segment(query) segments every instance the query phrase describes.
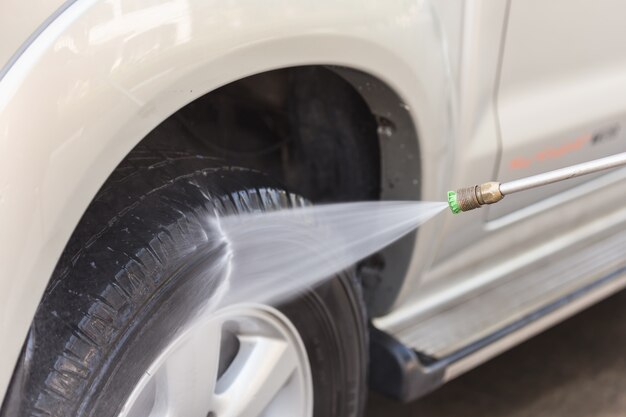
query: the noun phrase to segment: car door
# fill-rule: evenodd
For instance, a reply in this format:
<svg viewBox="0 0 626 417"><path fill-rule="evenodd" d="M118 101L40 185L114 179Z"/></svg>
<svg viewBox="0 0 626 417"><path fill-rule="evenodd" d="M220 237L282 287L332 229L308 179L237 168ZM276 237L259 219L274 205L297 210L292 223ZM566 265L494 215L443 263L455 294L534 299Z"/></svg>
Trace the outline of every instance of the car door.
<svg viewBox="0 0 626 417"><path fill-rule="evenodd" d="M502 146L497 178L502 182L605 156L626 150L626 26L624 22L626 3L622 0L511 0L497 94L497 108L501 134ZM489 208L488 220L494 220L515 212L549 196L554 196L555 201L563 196L562 192L588 181L593 181L598 175L559 183L542 189L510 196L500 203Z"/></svg>

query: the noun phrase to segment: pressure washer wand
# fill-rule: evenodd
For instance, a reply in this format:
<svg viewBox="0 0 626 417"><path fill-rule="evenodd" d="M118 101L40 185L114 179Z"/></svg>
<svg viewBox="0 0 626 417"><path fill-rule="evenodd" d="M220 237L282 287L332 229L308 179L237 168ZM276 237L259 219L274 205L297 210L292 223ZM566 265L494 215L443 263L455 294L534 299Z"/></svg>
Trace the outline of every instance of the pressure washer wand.
<svg viewBox="0 0 626 417"><path fill-rule="evenodd" d="M493 204L503 199L506 195L539 187L576 177L626 165L626 152L617 154L536 175L503 183L495 182L489 182L448 192L448 203L453 213L472 210L486 204Z"/></svg>

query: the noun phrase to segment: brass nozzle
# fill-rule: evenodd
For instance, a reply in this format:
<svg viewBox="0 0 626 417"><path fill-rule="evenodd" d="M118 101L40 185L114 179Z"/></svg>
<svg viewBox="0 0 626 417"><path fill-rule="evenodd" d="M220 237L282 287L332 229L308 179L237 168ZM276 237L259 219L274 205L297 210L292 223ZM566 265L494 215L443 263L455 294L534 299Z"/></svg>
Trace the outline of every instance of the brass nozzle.
<svg viewBox="0 0 626 417"><path fill-rule="evenodd" d="M500 191L500 182L488 182L480 185L462 188L456 191L456 197L460 210L465 212L466 211L472 210L486 204L492 204L501 200L504 196Z"/></svg>

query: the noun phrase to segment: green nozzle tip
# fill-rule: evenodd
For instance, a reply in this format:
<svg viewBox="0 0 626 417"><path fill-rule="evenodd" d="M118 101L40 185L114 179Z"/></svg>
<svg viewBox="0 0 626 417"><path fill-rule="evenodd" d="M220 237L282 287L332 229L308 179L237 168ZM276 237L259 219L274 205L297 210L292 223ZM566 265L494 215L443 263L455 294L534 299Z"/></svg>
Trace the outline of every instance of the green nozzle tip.
<svg viewBox="0 0 626 417"><path fill-rule="evenodd" d="M456 191L448 191L448 203L451 210L454 214L458 214L461 210L461 209L458 203Z"/></svg>

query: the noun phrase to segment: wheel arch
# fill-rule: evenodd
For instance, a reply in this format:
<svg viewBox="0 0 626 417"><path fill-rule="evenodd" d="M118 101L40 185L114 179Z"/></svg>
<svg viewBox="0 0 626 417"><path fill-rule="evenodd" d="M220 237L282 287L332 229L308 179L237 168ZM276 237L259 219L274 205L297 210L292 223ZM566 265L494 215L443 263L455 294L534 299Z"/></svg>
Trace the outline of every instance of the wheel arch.
<svg viewBox="0 0 626 417"><path fill-rule="evenodd" d="M67 8L33 40L0 81L0 220L2 227L0 265L0 305L4 306L0 328L5 336L0 346L0 393L5 390L35 310L57 260L82 214L99 188L123 157L160 122L189 102L235 80L275 69L313 64L329 66L356 87L378 118L382 141L394 140L388 148L388 160L383 162L383 199L431 198L440 191L443 179L435 178L450 142L451 110L451 83L440 34L429 8L409 8L405 5L371 5L359 7L358 2L313 13L306 4L296 4L287 10L249 4L236 10L195 0L166 2L171 12L137 30L132 23L155 14L147 1L107 3L79 0ZM395 300L406 274L399 274L380 298L370 301L375 311L385 312ZM399 252L403 258L412 258L414 238ZM400 17L411 21L409 25L390 24ZM121 6L133 3L138 7L125 12ZM415 163L404 161L410 153ZM281 28L279 32L270 30L275 25ZM399 157L405 168L397 165Z"/></svg>

